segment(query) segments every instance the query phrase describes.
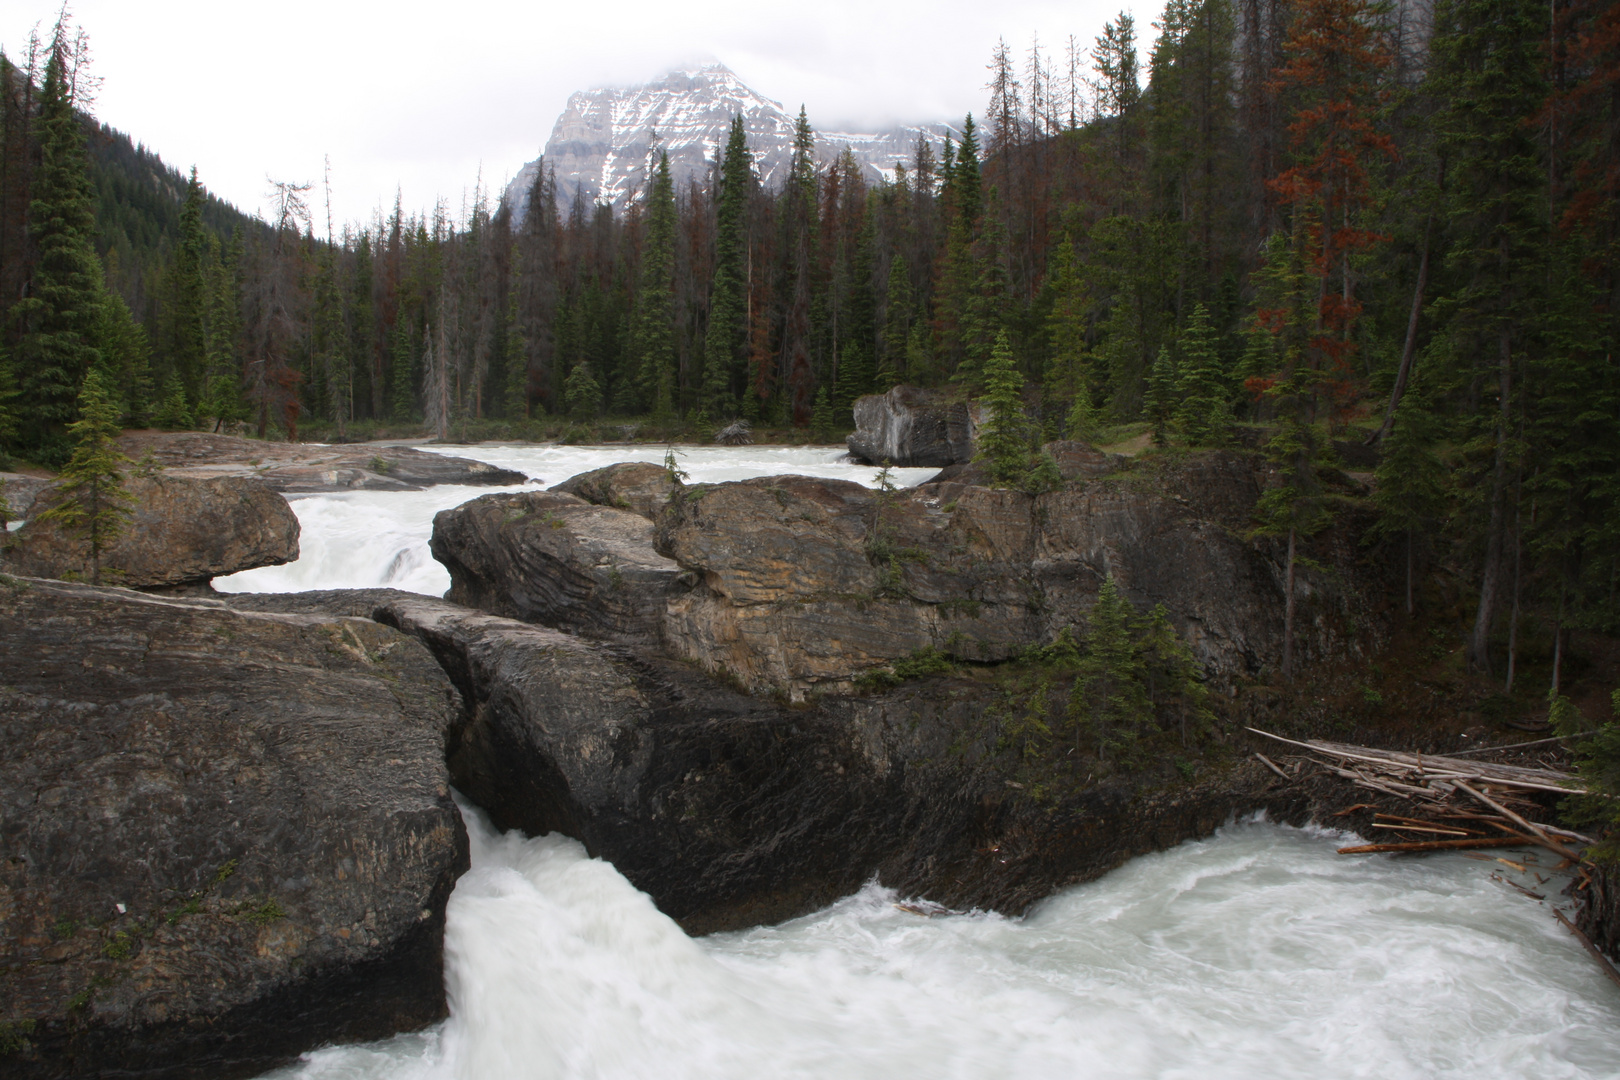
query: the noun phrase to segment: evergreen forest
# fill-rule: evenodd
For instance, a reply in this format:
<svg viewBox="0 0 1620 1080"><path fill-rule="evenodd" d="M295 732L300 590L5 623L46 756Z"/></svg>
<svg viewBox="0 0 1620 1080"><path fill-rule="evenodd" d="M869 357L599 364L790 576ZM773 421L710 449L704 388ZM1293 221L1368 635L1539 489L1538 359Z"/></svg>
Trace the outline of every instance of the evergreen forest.
<svg viewBox="0 0 1620 1080"><path fill-rule="evenodd" d="M852 155L818 167L815 126L801 109L790 173L778 188L759 183L740 117L706 178L677 186L664 160L625 213L571 198L543 166L519 224L480 187L465 202L333 227L311 184L278 182L264 218L244 216L125 137L95 124L85 35L61 22L24 57L0 58L0 445L11 457L57 468L68 460L84 380L102 371L128 426L235 430L270 438L392 433L523 435L548 418L591 432L610 418L664 438L737 420L824 437L848 425L853 400L904 383L1013 404L1024 419L1001 436L1103 442L1137 435L1164 447L1242 446L1271 456L1277 477L1257 529L1293 544L1330 525L1335 507L1320 478L1331 467L1372 471L1381 548L1412 572L1441 559L1467 569L1469 657L1476 669L1512 680L1492 642L1532 606L1553 626L1616 633L1620 604L1620 5L1612 0L1170 0L1149 27L1124 13L1054 51L997 46L983 71L987 101L940 150L921 140L909 165L872 184Z"/></svg>

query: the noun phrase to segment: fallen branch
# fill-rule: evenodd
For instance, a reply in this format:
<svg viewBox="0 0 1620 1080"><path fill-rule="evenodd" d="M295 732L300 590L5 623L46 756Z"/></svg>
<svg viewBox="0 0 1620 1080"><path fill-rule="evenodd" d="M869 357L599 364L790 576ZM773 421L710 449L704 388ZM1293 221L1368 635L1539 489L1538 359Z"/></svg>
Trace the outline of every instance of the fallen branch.
<svg viewBox="0 0 1620 1080"><path fill-rule="evenodd" d="M1585 949L1597 962L1607 977L1620 986L1620 974L1586 934L1582 931L1564 915L1562 911L1554 908L1554 913L1558 920L1578 938Z"/></svg>
<svg viewBox="0 0 1620 1080"><path fill-rule="evenodd" d="M1554 840L1547 833L1524 818L1467 784L1459 781L1457 787L1489 806L1523 828L1527 829L1537 837L1542 844L1561 856L1579 861L1581 856Z"/></svg>
<svg viewBox="0 0 1620 1080"><path fill-rule="evenodd" d="M1470 831L1393 823L1386 823L1374 822L1371 827L1401 831L1414 831L1458 837L1466 837L1470 835Z"/></svg>
<svg viewBox="0 0 1620 1080"><path fill-rule="evenodd" d="M1339 854L1363 854L1393 852L1407 852L1475 848L1514 847L1536 844L1532 837L1518 836L1519 837L1483 838L1358 845L1338 849Z"/></svg>
<svg viewBox="0 0 1620 1080"><path fill-rule="evenodd" d="M1254 756L1261 762L1286 781L1292 781L1288 774L1263 754L1256 752Z"/></svg>

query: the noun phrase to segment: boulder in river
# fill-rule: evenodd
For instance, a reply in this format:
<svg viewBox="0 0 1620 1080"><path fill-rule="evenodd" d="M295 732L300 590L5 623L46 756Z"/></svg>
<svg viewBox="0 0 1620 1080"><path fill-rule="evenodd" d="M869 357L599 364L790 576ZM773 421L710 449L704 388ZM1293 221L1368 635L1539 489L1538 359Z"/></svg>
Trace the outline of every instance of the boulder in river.
<svg viewBox="0 0 1620 1080"><path fill-rule="evenodd" d="M681 484L672 478L668 469L660 465L643 462L625 462L578 474L547 490L573 495L593 504L631 511L655 521Z"/></svg>
<svg viewBox="0 0 1620 1080"><path fill-rule="evenodd" d="M213 577L263 566L283 564L298 559L300 524L283 497L256 480L230 476L200 478L137 470L125 474L125 485L132 497L133 514L122 534L102 552L103 580L129 587L169 587L205 583ZM36 495L27 525L3 541L3 567L11 573L37 577L90 576L89 542L66 533L37 514L60 501L58 490L52 486Z"/></svg>
<svg viewBox="0 0 1620 1080"><path fill-rule="evenodd" d="M856 430L845 440L852 456L878 466L886 462L896 467L943 467L971 461L974 453L975 427L969 403L954 398L945 392L900 385L883 394L862 396L852 404Z"/></svg>
<svg viewBox="0 0 1620 1080"><path fill-rule="evenodd" d="M653 644L660 638L667 597L678 588L682 568L653 549L653 523L633 511L592 504L566 492L528 492L483 496L436 515L430 550L452 575L448 599L489 612L610 640Z"/></svg>
<svg viewBox="0 0 1620 1080"><path fill-rule="evenodd" d="M0 1073L15 1078L109 1076L234 1078L254 1075L327 1042L372 1039L430 1024L445 1015L442 964L444 905L467 860L467 840L448 788L443 749L464 714L455 688L421 643L367 619L239 613L214 600L183 601L37 579L3 578L0 592L0 807Z"/></svg>

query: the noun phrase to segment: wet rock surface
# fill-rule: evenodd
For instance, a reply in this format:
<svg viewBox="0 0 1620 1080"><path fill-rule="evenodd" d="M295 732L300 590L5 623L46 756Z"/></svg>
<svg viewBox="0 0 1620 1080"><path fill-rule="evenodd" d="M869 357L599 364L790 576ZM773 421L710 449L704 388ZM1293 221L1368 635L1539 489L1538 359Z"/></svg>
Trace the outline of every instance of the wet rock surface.
<svg viewBox="0 0 1620 1080"><path fill-rule="evenodd" d="M283 497L256 480L225 476L197 478L160 471L145 474L135 470L124 477L133 513L122 533L102 552L102 581L129 587L161 587L205 583L213 577L263 566L283 564L298 559L300 524ZM89 543L36 516L61 500L54 485L37 494L28 523L0 543L0 566L12 573L38 577L91 576Z"/></svg>
<svg viewBox="0 0 1620 1080"><path fill-rule="evenodd" d="M449 600L492 613L557 627L601 639L649 644L659 641L668 597L681 587L682 568L653 549L653 523L632 511L590 504L573 495L549 491L484 496L435 516L431 552L451 573Z"/></svg>
<svg viewBox="0 0 1620 1080"><path fill-rule="evenodd" d="M196 432L142 432L128 432L118 440L122 450L133 459L151 458L177 475L201 477L234 476L258 479L273 490L288 493L316 493L349 490L413 490L440 484L511 486L526 483L526 475L468 459L423 451L393 443L358 443L327 446L255 440Z"/></svg>
<svg viewBox="0 0 1620 1080"><path fill-rule="evenodd" d="M897 467L943 467L972 460L974 449L974 423L969 405L944 392L908 386L896 386L884 394L862 396L852 404L856 430L845 440L852 456L877 466L886 462Z"/></svg>
<svg viewBox="0 0 1620 1080"><path fill-rule="evenodd" d="M430 1023L444 1016L441 949L445 900L467 861L466 837L448 790L443 747L462 716L460 698L429 652L416 641L367 619L237 613L214 601L160 600L133 592L11 577L0 583L0 731L8 747L0 773L0 1018L8 1035L0 1069L7 1077L248 1077L325 1042L373 1039Z"/></svg>

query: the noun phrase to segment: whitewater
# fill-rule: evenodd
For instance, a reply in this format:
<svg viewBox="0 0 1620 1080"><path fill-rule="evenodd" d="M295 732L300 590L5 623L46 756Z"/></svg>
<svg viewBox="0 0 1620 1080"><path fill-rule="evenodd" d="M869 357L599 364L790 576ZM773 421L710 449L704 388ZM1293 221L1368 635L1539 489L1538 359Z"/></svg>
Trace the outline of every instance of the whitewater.
<svg viewBox="0 0 1620 1080"><path fill-rule="evenodd" d="M781 925L691 939L614 869L568 838L498 834L476 807L462 803L473 863L448 902L445 942L448 1021L373 1044L323 1048L268 1076L278 1080L640 1080L1092 1078L1314 1078L1620 1078L1620 995L1551 915L1567 880L1530 851L1407 856L1340 857L1344 833L1246 820L1055 895L1021 917L930 911L874 883L825 910ZM228 591L275 591L384 585L438 594L449 578L426 552L433 513L498 489L441 487L411 493L351 492L292 500L304 529L300 561L215 582ZM854 466L829 449L683 448L680 464L694 483L791 472L875 482L876 470ZM445 450L521 471L545 486L617 460L663 461L662 447L486 447ZM895 482L919 483L931 470L905 470Z"/></svg>

